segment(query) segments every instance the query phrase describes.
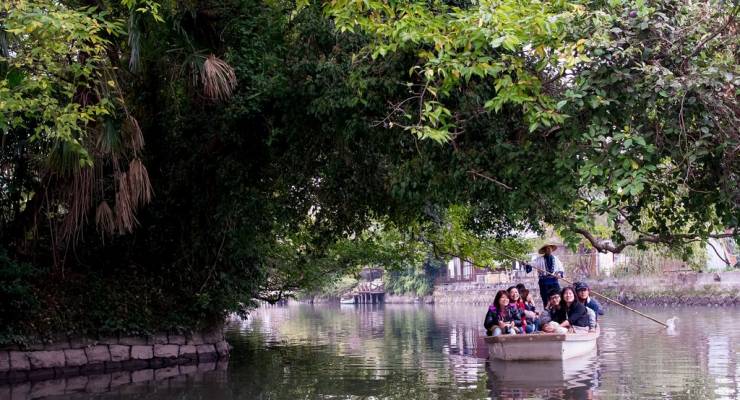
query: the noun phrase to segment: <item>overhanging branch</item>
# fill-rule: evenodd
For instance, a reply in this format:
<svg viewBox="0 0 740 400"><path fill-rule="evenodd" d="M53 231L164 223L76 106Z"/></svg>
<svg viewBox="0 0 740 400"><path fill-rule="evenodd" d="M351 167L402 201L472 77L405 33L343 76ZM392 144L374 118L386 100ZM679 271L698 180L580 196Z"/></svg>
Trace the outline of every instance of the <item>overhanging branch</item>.
<svg viewBox="0 0 740 400"><path fill-rule="evenodd" d="M475 170L471 170L467 172L474 176L480 177L496 184L508 190L512 190L512 187L509 186L504 183L499 181L492 177L488 175Z"/></svg>
<svg viewBox="0 0 740 400"><path fill-rule="evenodd" d="M614 244L609 241L599 238L589 231L582 228L575 228L573 231L583 236L597 251L604 253L608 252L615 253L619 253L627 247L648 243L658 244L663 243L667 244L672 243L681 242L685 243L702 239L701 235L695 234L650 235L646 234L640 235L635 239L623 242L618 244ZM715 239L739 237L738 228L734 228L731 233L710 234L706 237Z"/></svg>

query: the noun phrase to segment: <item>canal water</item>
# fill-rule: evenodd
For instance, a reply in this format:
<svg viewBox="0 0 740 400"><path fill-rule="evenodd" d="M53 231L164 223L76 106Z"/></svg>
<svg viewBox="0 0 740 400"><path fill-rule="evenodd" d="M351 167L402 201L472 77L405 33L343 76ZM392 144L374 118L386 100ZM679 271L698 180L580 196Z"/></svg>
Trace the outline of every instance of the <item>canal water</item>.
<svg viewBox="0 0 740 400"><path fill-rule="evenodd" d="M559 363L520 363L488 362L483 340L482 324L485 308L470 306L422 306L382 305L369 306L295 305L286 307L269 307L255 310L248 319L233 321L228 325L228 337L234 348L228 364L187 375L120 386L103 393L70 393L60 398L176 399L486 399L740 399L740 310L736 308L647 308L643 310L662 320L679 316L675 331L669 332L654 323L612 306L601 321L602 332L595 355Z"/></svg>

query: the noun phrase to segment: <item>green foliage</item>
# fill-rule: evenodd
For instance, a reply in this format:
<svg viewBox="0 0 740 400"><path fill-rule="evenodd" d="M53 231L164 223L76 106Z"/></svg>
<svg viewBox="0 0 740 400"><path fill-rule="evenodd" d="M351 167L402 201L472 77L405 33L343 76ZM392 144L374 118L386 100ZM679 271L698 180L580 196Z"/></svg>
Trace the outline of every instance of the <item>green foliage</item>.
<svg viewBox="0 0 740 400"><path fill-rule="evenodd" d="M580 144L577 154L585 161L577 168L583 194L576 210L582 214L605 213L613 221L626 220L633 230L647 235L676 234L693 234L703 237L738 225L737 190L737 157L725 149L738 143L737 128L740 123L735 92L738 86L737 35L720 31L738 13L738 6L681 4L666 1L652 4L637 3L627 7L622 3L612 4L581 28L592 33L584 48L593 60L585 62L574 75L574 84L563 93L569 105L565 109L581 116L568 137ZM618 228L612 237L616 242L624 241ZM721 35L715 40L709 40L716 34Z"/></svg>
<svg viewBox="0 0 740 400"><path fill-rule="evenodd" d="M23 139L32 142L38 142L48 153L51 147L62 146L73 154L77 164L60 166L69 169L92 164L92 159L85 145L87 125L115 112L118 89L111 73L112 67L106 53L112 37L119 36L123 30L123 23L92 7L75 9L59 2L11 0L3 3L2 10L4 16L1 27L7 42L21 41L22 45L10 47L13 51L0 53L0 105L0 130L3 134L26 135ZM99 101L76 101L82 90L86 91L85 96L96 97Z"/></svg>
<svg viewBox="0 0 740 400"><path fill-rule="evenodd" d="M594 215L608 216L607 232L618 242L632 233L653 239L700 237L737 224L737 70L736 31L719 29L737 9L712 5L707 19L701 4L587 3L512 1L455 5L439 2L338 2L318 4L251 0L175 2L103 1L97 9L68 0L55 2L15 1L3 5L0 96L3 136L0 181L2 241L12 265L39 265L33 280L21 279L18 294L32 290L40 306L16 303L30 322L11 320L13 334L128 332L189 329L216 323L229 311L246 312L254 298L273 299L283 294L318 288L365 265L380 265L392 271L401 291L428 292L427 276L417 268L426 260L459 256L493 268L503 259L528 253L526 243L510 239L523 231L543 232L546 223L571 233L593 226ZM145 209L129 214L128 228L101 235L92 219L120 221L127 194L142 190L120 190L131 182L126 164L146 167L155 195ZM58 234L69 215L80 229L71 237ZM101 200L118 204L106 212Z"/></svg>
<svg viewBox="0 0 740 400"><path fill-rule="evenodd" d="M32 316L39 310L40 304L35 294L34 284L38 274L37 270L27 263L19 263L9 258L5 249L0 247L0 343L23 341L23 332L32 322Z"/></svg>
<svg viewBox="0 0 740 400"><path fill-rule="evenodd" d="M421 265L410 265L400 269L387 270L384 276L384 286L387 293L403 295L424 296L432 294L434 286L434 279L438 276L441 269L447 265L444 261L429 258Z"/></svg>
<svg viewBox="0 0 740 400"><path fill-rule="evenodd" d="M454 204L442 215L443 219L420 227L419 240L428 245L430 250L438 257L459 257L469 261L477 266L495 268L514 259L526 259L531 247L527 241L515 237L515 233L511 232L509 237L502 238L485 231L477 230L471 208Z"/></svg>
<svg viewBox="0 0 740 400"><path fill-rule="evenodd" d="M334 20L339 31L363 31L369 36L370 42L365 51L374 59L401 51L413 51L422 61L410 70L411 74L418 77L420 112L414 122L412 112L402 108L402 118L397 123L423 139L428 138L440 142L448 140L456 127L450 105L456 101L457 89L480 80L495 79L495 90L482 106L484 110L501 111L504 105L513 104L520 106L524 116L534 131L540 125L551 126L565 121L551 95L537 74L553 69L562 71L572 68L586 56L573 54L578 50L577 44L567 38L566 28L582 11L582 6L568 2L510 1L482 1L463 8L441 1L429 2L416 1L391 3L380 1L357 2L346 0L326 2L326 11ZM522 54L527 54L530 60L525 60Z"/></svg>
<svg viewBox="0 0 740 400"><path fill-rule="evenodd" d="M345 294L349 292L356 287L358 283L357 279L351 276L342 276L344 277L327 282L326 286L321 289L321 294L329 297L338 298Z"/></svg>
<svg viewBox="0 0 740 400"><path fill-rule="evenodd" d="M129 54L140 62L134 74L127 58L105 60L129 77L123 87L128 112L136 116L148 146L141 153L156 193L146 210L136 216L136 233L98 236L91 219L83 219L82 242L57 241L55 219L33 218L52 206L59 213L70 208L66 198L49 206L43 194L50 185L64 193L76 186L67 180L44 180L45 169L25 168L32 164L17 154L28 154L26 143L18 140L18 149L3 155L13 167L0 177L5 185L18 185L17 196L7 196L11 208L4 215L2 237L12 260L34 260L40 267L37 290L41 308L27 311L32 328L12 321L20 334L32 337L59 332L82 334L129 333L193 329L220 322L227 312L246 312L256 298L266 298L322 285L360 265L366 251L348 245L370 230L374 209L384 213L397 203L386 191L388 166L412 151L395 152L396 134L370 135L370 121L384 110L387 90L394 85L383 77L386 71L403 74L397 65L378 71L378 79L365 81L362 96L350 84L351 49L356 47L357 37L336 37L318 9L289 21L290 9L287 4L266 5L256 1L202 2L190 8L159 8L163 23L137 17L129 23L129 41L115 41L116 48L105 54ZM239 86L229 102L219 103L203 98L199 81L192 81L192 59L213 52L219 54L233 66ZM123 136L117 124L103 124L102 141L114 148ZM112 158L94 166L108 173L120 159ZM93 187L109 195L114 188L106 181ZM74 257L55 258L67 248ZM40 150L32 156L43 160L48 154ZM59 4L78 11L70 2Z"/></svg>
<svg viewBox="0 0 740 400"><path fill-rule="evenodd" d="M738 33L733 27L740 6L736 3L685 4L667 0L652 3L625 1L582 3L511 1L474 3L459 7L442 2L407 2L401 3L333 1L324 5L340 31L363 31L371 40L357 56L387 57L412 51L420 60L407 79L412 95L395 104L389 116L390 123L408 128L421 137L450 142L467 170L457 169L485 181L493 188L464 194L473 200L474 211L485 213L500 206L514 214L512 220L536 225L543 220L572 233L594 229L594 216L607 215L612 224L611 239L616 243L665 242L679 247L685 239L704 238L738 226L738 159L734 149L738 144ZM640 234L639 241L627 242L624 235L631 230ZM602 249L622 250L622 246L593 241ZM530 216L518 215L521 208L530 210ZM566 233L571 242L579 239Z"/></svg>

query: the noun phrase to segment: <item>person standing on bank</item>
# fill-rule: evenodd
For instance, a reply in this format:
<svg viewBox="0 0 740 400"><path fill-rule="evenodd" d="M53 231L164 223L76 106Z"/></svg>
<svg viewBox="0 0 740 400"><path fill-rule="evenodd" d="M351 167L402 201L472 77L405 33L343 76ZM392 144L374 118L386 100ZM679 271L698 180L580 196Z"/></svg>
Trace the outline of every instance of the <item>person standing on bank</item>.
<svg viewBox="0 0 740 400"><path fill-rule="evenodd" d="M533 261L532 265L537 268L539 278L538 283L544 306L548 301L547 294L553 291L560 292L561 288L558 282L558 277L564 277L564 269L561 262L553 253L558 247L552 244L547 244L539 249L540 256Z"/></svg>

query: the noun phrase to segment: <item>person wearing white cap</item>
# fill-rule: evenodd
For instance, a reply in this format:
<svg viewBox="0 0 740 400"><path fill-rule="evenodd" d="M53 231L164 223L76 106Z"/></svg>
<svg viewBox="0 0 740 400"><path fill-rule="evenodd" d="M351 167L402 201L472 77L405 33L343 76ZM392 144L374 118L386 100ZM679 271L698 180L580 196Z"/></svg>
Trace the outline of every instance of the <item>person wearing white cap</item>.
<svg viewBox="0 0 740 400"><path fill-rule="evenodd" d="M543 304L547 304L547 294L554 290L560 292L560 287L557 276L564 277L564 268L562 263L553 253L558 247L553 244L546 244L539 249L540 256L533 260L532 265L537 268L539 278L538 283L541 296L543 300Z"/></svg>

